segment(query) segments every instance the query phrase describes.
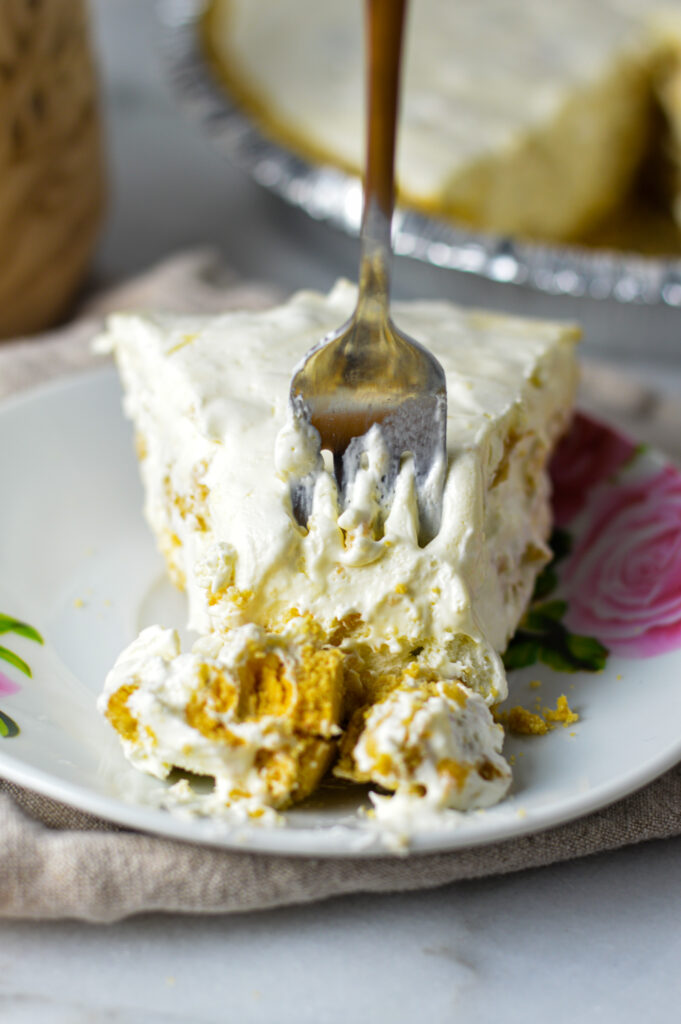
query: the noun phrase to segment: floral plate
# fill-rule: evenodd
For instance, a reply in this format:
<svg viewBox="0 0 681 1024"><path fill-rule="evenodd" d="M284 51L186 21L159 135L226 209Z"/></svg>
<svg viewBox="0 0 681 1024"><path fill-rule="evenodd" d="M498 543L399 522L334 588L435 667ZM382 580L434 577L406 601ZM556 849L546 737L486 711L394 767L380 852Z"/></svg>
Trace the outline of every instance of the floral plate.
<svg viewBox="0 0 681 1024"><path fill-rule="evenodd" d="M5 488L0 514L0 776L119 824L186 840L279 853L322 855L366 855L385 852L385 838L356 810L367 801L365 791L333 784L288 814L281 828L230 825L206 818L179 817L160 808L166 784L137 773L124 760L115 734L95 710L95 698L119 650L152 621L182 624L184 599L165 582L164 568L141 514L142 497L129 427L121 416L119 387L114 370L106 369L5 402L0 408L0 472ZM512 705L553 709L563 693L580 721L539 736L509 737L504 748L515 764L511 796L493 809L458 816L445 828L421 829L410 844L415 852L452 849L504 839L556 825L603 806L649 782L681 757L681 474L658 455L634 445L606 427L579 415L554 461L555 560L540 576L534 600L507 652Z"/></svg>

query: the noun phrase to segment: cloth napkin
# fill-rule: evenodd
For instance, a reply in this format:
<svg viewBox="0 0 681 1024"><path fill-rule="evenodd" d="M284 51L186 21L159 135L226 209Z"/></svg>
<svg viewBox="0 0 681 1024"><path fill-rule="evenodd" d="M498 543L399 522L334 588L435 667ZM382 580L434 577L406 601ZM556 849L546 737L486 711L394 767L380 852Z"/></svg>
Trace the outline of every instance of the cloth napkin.
<svg viewBox="0 0 681 1024"><path fill-rule="evenodd" d="M560 827L518 839L455 852L414 857L342 858L303 858L225 851L125 830L0 779L0 914L9 917L52 918L69 917L93 921L114 921L144 911L223 913L238 912L317 900L344 893L405 891L545 865L642 841L681 834L681 764L645 788L606 809ZM122 308L163 308L180 312L216 312L231 308L263 308L281 297L273 287L236 280L210 249L176 255L140 277L91 298L72 323L38 337L0 345L0 397L54 377L87 369L100 359L91 355L90 342L107 311ZM681 460L681 416L677 403L604 364L585 361L581 404Z"/></svg>

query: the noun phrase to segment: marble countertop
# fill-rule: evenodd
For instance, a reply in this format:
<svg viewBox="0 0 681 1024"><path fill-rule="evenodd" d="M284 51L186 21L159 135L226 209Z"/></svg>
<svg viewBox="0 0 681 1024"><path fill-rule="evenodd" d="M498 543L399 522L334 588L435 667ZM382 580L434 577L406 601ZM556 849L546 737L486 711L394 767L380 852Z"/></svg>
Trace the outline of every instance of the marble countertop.
<svg viewBox="0 0 681 1024"><path fill-rule="evenodd" d="M4 922L0 924L0 1019L6 1024L39 1024L258 1022L330 1024L337 1021L446 1022L616 1022L623 1024L676 1019L681 993L678 964L681 953L681 838L634 847L553 867L405 895L347 897L313 905L227 917L148 916L104 927L72 922ZM294 288L304 284L327 288L339 274L355 276L357 244L303 218L268 195L214 154L198 128L178 114L165 86L157 52L153 4L148 0L95 0L94 25L101 62L111 166L111 207L94 268L95 280L111 281L141 268L174 249L208 243L217 244L237 271ZM583 319L587 324L587 350L613 359L612 339L629 325L626 308L569 301L558 309L548 298L509 286L489 284L403 261L396 267L395 284L398 294L445 294L465 303ZM672 395L681 395L681 365L655 363L632 352L629 372L663 384ZM644 321L668 355L677 322L650 309Z"/></svg>
<svg viewBox="0 0 681 1024"><path fill-rule="evenodd" d="M485 1024L494 1020L510 1024L567 1024L663 1022L677 1020L681 983L677 972L681 945L678 926L681 885L681 840L649 844L556 867L405 895L345 897L310 906L226 917L142 917L115 925L94 927L76 923L5 923L0 926L0 1017L4 1024L150 1024L252 1022L267 1024L336 1024L341 1021L441 1024Z"/></svg>

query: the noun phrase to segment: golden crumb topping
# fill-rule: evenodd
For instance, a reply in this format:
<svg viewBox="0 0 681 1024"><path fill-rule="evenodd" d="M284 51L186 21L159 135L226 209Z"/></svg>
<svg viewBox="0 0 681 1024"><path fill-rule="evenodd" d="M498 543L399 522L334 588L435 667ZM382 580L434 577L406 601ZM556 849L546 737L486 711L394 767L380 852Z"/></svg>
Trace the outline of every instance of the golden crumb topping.
<svg viewBox="0 0 681 1024"><path fill-rule="evenodd" d="M509 732L522 735L542 735L548 732L549 728L543 717L519 705L512 707L509 711L497 714L497 719Z"/></svg>
<svg viewBox="0 0 681 1024"><path fill-rule="evenodd" d="M321 739L299 736L293 748L282 750L273 750L261 749L256 756L255 765L261 778L265 784L271 805L282 808L295 801L301 800L314 791L328 768L335 753L335 744Z"/></svg>
<svg viewBox="0 0 681 1024"><path fill-rule="evenodd" d="M463 789L466 780L471 771L472 765L456 761L450 758L444 758L437 763L436 768L437 771L448 776L459 790Z"/></svg>
<svg viewBox="0 0 681 1024"><path fill-rule="evenodd" d="M257 721L269 717L289 720L293 733L329 738L343 715L344 682L343 653L335 648L317 648L310 642L299 648L266 650L255 646L244 661L230 671L208 663L202 663L197 670L198 684L187 703L184 719L204 736L231 744L244 742L235 736L230 726L238 722Z"/></svg>
<svg viewBox="0 0 681 1024"><path fill-rule="evenodd" d="M321 735L327 735L332 724L339 722L343 714L344 688L344 657L341 651L335 648L316 650L310 643L302 648L297 674L298 697L291 717L295 727L306 733Z"/></svg>
<svg viewBox="0 0 681 1024"><path fill-rule="evenodd" d="M199 669L199 687L190 695L185 712L186 722L207 738L237 745L241 742L218 716L227 714L236 706L238 699L237 687L232 680L228 678L225 672L212 665L202 664Z"/></svg>
<svg viewBox="0 0 681 1024"><path fill-rule="evenodd" d="M556 709L544 707L542 712L533 712L521 706L514 706L508 711L495 711L495 718L509 732L520 735L543 735L552 730L556 724L561 724L565 727L579 721L579 715L571 710L565 695L558 696Z"/></svg>
<svg viewBox="0 0 681 1024"><path fill-rule="evenodd" d="M558 697L556 709L544 708L544 716L547 722L561 724L565 727L578 721L580 716L569 707L566 695L562 695Z"/></svg>
<svg viewBox="0 0 681 1024"><path fill-rule="evenodd" d="M138 684L132 683L121 687L110 696L105 714L110 723L123 738L134 743L138 737L139 727L136 719L131 712L128 706L128 700L132 693L138 689Z"/></svg>
<svg viewBox="0 0 681 1024"><path fill-rule="evenodd" d="M264 653L258 652L246 664L241 671L239 713L240 717L256 719L269 715L282 718L289 712L295 698L295 684L287 672L287 667L283 660L273 652Z"/></svg>

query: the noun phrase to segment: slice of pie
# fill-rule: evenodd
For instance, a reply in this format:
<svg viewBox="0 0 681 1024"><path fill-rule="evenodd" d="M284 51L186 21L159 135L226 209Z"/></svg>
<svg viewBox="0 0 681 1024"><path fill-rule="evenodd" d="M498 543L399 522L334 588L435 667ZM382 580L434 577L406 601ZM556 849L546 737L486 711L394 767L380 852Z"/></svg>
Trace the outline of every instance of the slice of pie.
<svg viewBox="0 0 681 1024"><path fill-rule="evenodd" d="M208 773L243 753L244 722L256 734L263 724L249 708L270 706L256 695L264 667L270 664L282 693L268 750L283 744L287 784L258 790L268 806L283 806L308 792L341 747L340 772L355 779L372 779L386 789L424 795L424 772L404 752L422 743L421 762L433 760L426 719L448 739L436 799L450 807L481 806L500 796L509 782L499 755L500 733L487 708L507 695L501 655L525 609L537 574L549 557L547 542L551 521L546 461L569 420L576 382L574 327L463 310L443 301L395 304L396 323L433 352L446 370L448 391L448 461L440 532L426 547L419 546L411 461L406 457L387 518L375 499L373 467L368 463L344 510L339 508L335 481L327 460L318 475L307 530L292 515L289 474L306 454L288 416L288 392L293 366L313 344L350 315L356 298L355 286L340 281L328 295L302 291L276 310L218 316L115 315L103 342L115 352L125 391L125 409L135 427L148 518L173 580L188 593L190 626L202 636L193 654L183 654L165 632L145 633L121 658L108 681L102 708L124 739L127 754L163 775L174 764L200 771L185 750L192 727ZM251 668L240 671L234 638L249 636L250 645ZM395 756L390 766L380 752L391 722L405 741L388 742ZM224 767L225 792L256 790L236 783L237 769ZM313 743L319 772L301 773ZM185 723L173 733L160 725L164 713ZM303 729L294 709L302 702L311 709ZM189 699L202 706L202 718L190 717ZM218 744L218 754L205 755L207 742ZM178 736L175 758L167 736ZM400 718L407 707L412 726Z"/></svg>

